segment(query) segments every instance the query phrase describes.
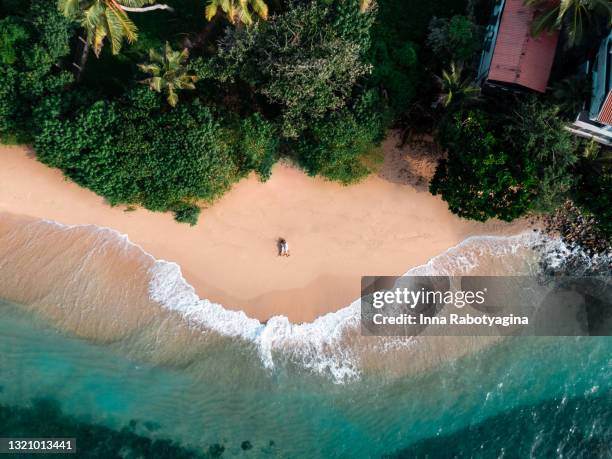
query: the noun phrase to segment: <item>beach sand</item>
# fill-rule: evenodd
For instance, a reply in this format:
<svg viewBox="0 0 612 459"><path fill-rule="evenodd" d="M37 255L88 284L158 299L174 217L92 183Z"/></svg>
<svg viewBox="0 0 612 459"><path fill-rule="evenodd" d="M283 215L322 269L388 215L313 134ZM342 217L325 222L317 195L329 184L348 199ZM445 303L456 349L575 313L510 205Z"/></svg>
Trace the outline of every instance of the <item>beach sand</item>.
<svg viewBox="0 0 612 459"><path fill-rule="evenodd" d="M125 206L111 207L101 197L66 180L59 170L51 169L36 161L32 150L25 147L0 146L0 212L51 220L70 225L91 224L115 229L155 257L178 263L186 280L194 287L199 296L224 305L228 309L243 310L249 316L264 321L275 315L285 315L294 323L308 322L323 314L340 309L359 297L361 275L399 275L453 246L472 235L520 233L527 226L524 221L513 224L492 221L485 224L463 220L451 214L442 200L428 193L426 183L434 168L431 156L410 148L399 149L397 137L392 136L384 143L385 161L380 172L355 185L346 186L307 176L299 170L286 164L276 164L270 181L261 184L255 176L244 179L216 203L203 211L198 225L192 227L174 222L171 214L154 213L143 209L127 211ZM287 238L291 251L291 257L278 257L276 240L280 237ZM15 218L0 214L0 226L17 224Z"/></svg>

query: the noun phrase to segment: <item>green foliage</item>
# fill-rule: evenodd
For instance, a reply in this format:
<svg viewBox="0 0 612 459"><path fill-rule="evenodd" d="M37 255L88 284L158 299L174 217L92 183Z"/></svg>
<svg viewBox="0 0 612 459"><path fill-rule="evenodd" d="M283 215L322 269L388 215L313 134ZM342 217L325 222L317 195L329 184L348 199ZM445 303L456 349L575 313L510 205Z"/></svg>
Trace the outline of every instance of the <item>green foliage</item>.
<svg viewBox="0 0 612 459"><path fill-rule="evenodd" d="M10 16L1 20L0 31L2 39L1 51L4 64L0 66L0 136L12 135L23 141L27 141L31 136L33 129L37 127L39 119L52 114L44 111L51 106L44 100L53 95L59 95L72 80L71 74L62 70L59 64L70 51L68 44L72 31L70 23L58 13L55 0L41 0L32 3L23 13L21 18Z"/></svg>
<svg viewBox="0 0 612 459"><path fill-rule="evenodd" d="M103 196L112 204L140 204L154 211L180 210L179 215L185 215L183 203L191 203L198 199L211 201L227 191L236 178L236 168L231 158L230 147L224 140L224 131L207 108L202 106L197 100L168 112L159 112L159 99L155 93L139 88L117 102L98 101L71 119L50 119L44 125L42 131L35 139L35 146L40 160L48 165L61 168L73 180Z"/></svg>
<svg viewBox="0 0 612 459"><path fill-rule="evenodd" d="M429 33L427 39L428 45L435 54L440 63L445 64L452 61L469 62L475 57L481 46L482 40L480 28L467 17L460 15L456 15L449 19L433 17L429 26Z"/></svg>
<svg viewBox="0 0 612 459"><path fill-rule="evenodd" d="M369 169L364 163L365 156L375 149L383 134L382 121L380 117L367 109L368 95L366 95L354 110L345 109L331 115L322 122L316 124L297 145L298 161L310 175L318 175L347 184L356 182L363 178L369 173Z"/></svg>
<svg viewBox="0 0 612 459"><path fill-rule="evenodd" d="M273 125L264 119L259 114L255 114L241 121L239 128L240 137L236 149L236 161L242 173L245 174L252 170L257 173L261 181L266 181L270 178L273 166L277 160L278 148L278 144L277 133Z"/></svg>
<svg viewBox="0 0 612 459"><path fill-rule="evenodd" d="M369 73L369 66L363 58L368 42L366 20L373 21L373 13L360 14L357 7L353 14L362 18L349 21L344 10L339 17L336 9L313 2L305 5L296 5L283 14L275 16L265 23L259 23L252 27L230 30L221 45L217 59L200 70L202 77L213 77L223 81L239 79L248 83L257 92L264 95L270 103L278 106L281 112L282 133L285 137L296 138L310 124L321 120L330 112L340 109L346 105L359 79Z"/></svg>
<svg viewBox="0 0 612 459"><path fill-rule="evenodd" d="M178 102L178 91L185 89L194 90L197 77L189 73L187 66L187 62L189 55L187 48L180 51L174 51L170 46L167 41L161 54L153 49L149 49L149 63L139 65L139 69L143 72L152 75L141 82L147 84L153 90L160 93L163 92L167 94L167 101L173 108Z"/></svg>
<svg viewBox="0 0 612 459"><path fill-rule="evenodd" d="M373 71L370 79L371 85L381 87L394 114L398 115L407 110L411 101L415 98L420 78L420 70L418 64L418 48L414 43L409 41L402 44L396 45L382 41L377 41L373 46L370 52L370 59L373 64Z"/></svg>
<svg viewBox="0 0 612 459"><path fill-rule="evenodd" d="M582 158L578 162L576 183L572 191L572 197L582 210L595 217L597 228L608 241L612 241L612 153L609 149L605 150L593 142L587 144Z"/></svg>
<svg viewBox="0 0 612 459"><path fill-rule="evenodd" d="M564 25L568 38L568 43L572 46L581 42L586 32L597 27L602 24L608 29L612 23L612 3L608 0L564 0L560 2L550 2L546 0L526 0L526 5L536 7L540 12L539 16L533 21L532 32L535 36L555 30L560 30Z"/></svg>
<svg viewBox="0 0 612 459"><path fill-rule="evenodd" d="M13 65L17 59L17 52L16 47L19 42L25 41L29 37L24 26L22 26L16 18L11 16L0 20L0 64L5 65Z"/></svg>
<svg viewBox="0 0 612 459"><path fill-rule="evenodd" d="M433 16L445 17L463 12L467 2L462 0L443 0L433 1L411 0L381 0L376 22L372 30L372 44L368 58L373 66L372 76L369 80L369 86L380 89L394 119L399 119L410 110L414 100L426 94L428 88L424 87L431 78L425 67L431 66L430 61L439 62L439 57L424 48L428 26Z"/></svg>
<svg viewBox="0 0 612 459"><path fill-rule="evenodd" d="M448 204L450 210L462 217L482 221L493 218L509 221L522 215L530 209L536 186L533 161L524 153L521 158L514 157L505 147L487 121L487 115L481 111L457 112L450 122L444 127L441 138L443 146L448 149L448 159L440 161L430 185L430 191L435 195L439 194Z"/></svg>
<svg viewBox="0 0 612 459"><path fill-rule="evenodd" d="M220 8L225 13L232 24L240 23L248 25L253 25L253 13L266 20L268 16L268 5L262 0L207 0L207 4L205 12L206 19L210 21L217 13Z"/></svg>
<svg viewBox="0 0 612 459"><path fill-rule="evenodd" d="M0 67L0 137L14 136L19 129L17 117L19 109L19 102L17 96L17 90L18 74L16 70L10 67Z"/></svg>
<svg viewBox="0 0 612 459"><path fill-rule="evenodd" d="M124 41L131 43L137 40L138 36L137 27L128 15L124 7L141 8L153 2L149 0L99 0L83 2L79 0L58 0L58 8L65 17L78 23L84 28L87 42L93 47L96 56L100 55L105 39L109 40L113 54L119 54Z"/></svg>
<svg viewBox="0 0 612 459"><path fill-rule="evenodd" d="M556 83L553 88L552 97L555 103L559 108L559 114L568 120L573 120L580 111L584 108L585 102L590 99L591 91L591 85L589 80L584 75L572 75Z"/></svg>
<svg viewBox="0 0 612 459"><path fill-rule="evenodd" d="M595 216L597 223L597 227L608 240L612 240L612 171L608 170L604 172L596 174L586 173L582 175L580 185L575 189L578 199L577 203L586 211Z"/></svg>
<svg viewBox="0 0 612 459"><path fill-rule="evenodd" d="M192 226L196 225L198 221L201 212L201 208L195 204L185 203L187 202L182 202L173 206L172 209L176 221L182 223L186 223Z"/></svg>
<svg viewBox="0 0 612 459"><path fill-rule="evenodd" d="M502 138L505 146L514 152L513 156L518 157L528 155L533 159L535 167L534 173L537 178L537 195L534 199L533 204L534 209L540 211L550 211L557 207L565 200L574 180L572 168L577 160L576 150L577 146L576 139L565 129L565 125L559 115L559 108L552 105L546 105L532 98L519 103L510 121L505 127Z"/></svg>
<svg viewBox="0 0 612 459"><path fill-rule="evenodd" d="M441 87L442 92L437 100L445 107L449 107L452 104L466 104L476 101L480 94L480 87L475 85L471 77L463 77L463 65L451 61L449 70L442 70L442 77L436 77Z"/></svg>
<svg viewBox="0 0 612 459"><path fill-rule="evenodd" d="M441 142L448 151L448 158L440 163L430 186L431 192L442 196L453 212L463 217L483 221L489 218L497 218L508 221L521 216L530 210L547 211L556 208L568 195L573 183L573 167L577 160L575 139L564 129L563 121L558 118L558 107L544 105L535 99L520 102L515 112L507 119L498 119L500 125L495 125L489 121L493 116L481 110L457 112L442 128Z"/></svg>

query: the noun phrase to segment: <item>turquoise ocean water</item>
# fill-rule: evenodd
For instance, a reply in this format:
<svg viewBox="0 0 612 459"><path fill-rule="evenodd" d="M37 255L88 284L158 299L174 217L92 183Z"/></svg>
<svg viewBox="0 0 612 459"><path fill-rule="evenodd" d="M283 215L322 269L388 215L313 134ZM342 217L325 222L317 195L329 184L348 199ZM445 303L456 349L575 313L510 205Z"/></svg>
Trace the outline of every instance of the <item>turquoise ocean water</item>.
<svg viewBox="0 0 612 459"><path fill-rule="evenodd" d="M76 262L56 264L59 255L38 251L29 264L22 261L42 238L41 227L35 226L36 237L0 260L0 285L15 296L27 288L29 304L0 300L0 430L4 436L77 436L78 457L231 457L334 458L403 457L480 457L485 458L612 457L612 337L516 337L472 349L473 342L462 339L446 343L443 354L432 350L419 354L419 347L428 343L385 340L367 341L355 329L355 304L310 324L294 326L279 318L263 324L193 297L193 293L183 284L176 266L143 259L143 273L150 275L149 288L140 290L157 302L126 294L128 287L99 269L108 264L110 233L95 234L96 247ZM535 267L518 239L476 238L451 250L411 272L421 274L436 272L476 272L488 257L487 273L495 266L516 272ZM113 242L132 258L128 241ZM54 235L75 237L71 230L54 228ZM45 280L62 271L47 285L35 275L45 272ZM120 298L107 295L113 285L122 292Z"/></svg>
<svg viewBox="0 0 612 459"><path fill-rule="evenodd" d="M383 375L371 376L349 384L337 385L324 378L289 369L266 372L253 356L233 354L227 361L222 354L191 368L173 369L156 367L126 358L111 345L103 346L64 336L5 302L1 307L0 334L0 402L5 405L26 407L39 398L55 400L64 414L75 417L80 421L119 429L133 423L135 432L150 438L167 438L204 453L214 445L223 445L223 457L376 457L388 454L403 457L452 457L451 451L466 457L565 457L609 457L612 446L612 338L517 338L416 376L387 380Z"/></svg>

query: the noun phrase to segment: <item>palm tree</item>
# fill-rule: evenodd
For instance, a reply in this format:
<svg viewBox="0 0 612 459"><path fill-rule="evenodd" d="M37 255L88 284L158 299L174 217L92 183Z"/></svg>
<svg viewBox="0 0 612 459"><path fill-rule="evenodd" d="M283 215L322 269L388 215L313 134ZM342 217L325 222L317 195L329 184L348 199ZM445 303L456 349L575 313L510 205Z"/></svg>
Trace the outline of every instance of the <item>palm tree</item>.
<svg viewBox="0 0 612 459"><path fill-rule="evenodd" d="M172 107L176 106L178 99L177 91L184 89L196 89L194 84L197 80L197 76L189 74L186 63L190 54L186 48L181 51L174 51L167 42L161 54L152 49L148 51L150 62L146 64L141 64L138 66L142 72L152 75L141 83L148 84L150 88L160 93L163 92L167 93L167 101Z"/></svg>
<svg viewBox="0 0 612 459"><path fill-rule="evenodd" d="M435 76L443 91L439 96L438 103L442 103L443 107L448 107L452 103L458 101L465 101L476 98L480 92L480 88L474 85L471 78L463 78L463 67L462 63L450 62L450 70L442 70L442 76Z"/></svg>
<svg viewBox="0 0 612 459"><path fill-rule="evenodd" d="M121 49L123 41L127 40L130 44L137 39L137 28L126 12L135 13L146 12L159 9L173 11L170 6L162 4L153 4L155 0L59 0L59 8L65 16L79 21L86 33L86 39L81 39L84 43L83 56L80 63L84 64L90 45L98 57L103 47L104 41L107 37L110 41L113 54L118 54Z"/></svg>
<svg viewBox="0 0 612 459"><path fill-rule="evenodd" d="M360 3L360 12L363 13L367 12L373 3L374 3L373 0L360 0L359 5Z"/></svg>
<svg viewBox="0 0 612 459"><path fill-rule="evenodd" d="M210 21L217 13L220 8L225 13L232 24L241 23L250 26L253 22L253 13L265 20L268 16L268 5L262 0L209 0L205 11L206 19Z"/></svg>
<svg viewBox="0 0 612 459"><path fill-rule="evenodd" d="M609 0L561 0L558 2L552 2L549 0L525 0L525 4L537 8L542 8L543 10L536 18L532 25L532 32L534 36L539 35L544 32L549 32L555 30L560 30L564 23L567 27L569 45L572 46L581 41L584 32L592 24L594 25L594 16L602 16L607 22L609 27L612 23L612 5Z"/></svg>

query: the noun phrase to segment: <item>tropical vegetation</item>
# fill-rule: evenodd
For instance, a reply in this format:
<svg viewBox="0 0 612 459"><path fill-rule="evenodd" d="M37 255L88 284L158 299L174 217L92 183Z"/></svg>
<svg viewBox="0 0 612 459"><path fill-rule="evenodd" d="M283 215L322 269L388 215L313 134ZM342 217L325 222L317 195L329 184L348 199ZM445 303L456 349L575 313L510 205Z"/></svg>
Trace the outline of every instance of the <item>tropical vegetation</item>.
<svg viewBox="0 0 612 459"><path fill-rule="evenodd" d="M575 115L588 88L584 81L560 70L551 97L510 96L491 102L473 82L492 2L485 0L273 0L32 0L0 0L0 139L34 144L39 161L62 170L67 177L105 197L111 205L140 205L152 210L173 212L177 220L195 225L201 206L218 198L238 180L253 172L264 182L271 176L274 164L283 157L310 174L350 185L374 170L378 148L388 129L397 126L407 133L430 132L447 152L431 183L431 192L440 195L454 212L466 218L511 220L531 212L548 212L570 197L587 212L609 222L609 206L590 198L610 194L610 161L563 130L563 121ZM584 30L610 26L610 2L566 0L550 10L538 0L526 0L543 9L533 33L543 33L563 26L573 42L585 41Z"/></svg>
<svg viewBox="0 0 612 459"><path fill-rule="evenodd" d="M537 8L542 11L533 23L533 31L534 35L564 29L568 37L568 41L571 46L581 42L586 31L590 28L595 28L603 25L609 28L612 23L612 3L608 0L564 0L553 2L546 0L525 0L526 4Z"/></svg>
<svg viewBox="0 0 612 459"><path fill-rule="evenodd" d="M138 65L139 69L150 76L141 82L146 84L153 90L159 93L166 93L168 103L174 108L178 102L178 91L184 89L195 90L195 83L197 80L197 76L190 74L186 64L189 56L189 52L186 48L181 51L176 51L171 48L167 41L161 53L153 49L149 49L149 63Z"/></svg>

